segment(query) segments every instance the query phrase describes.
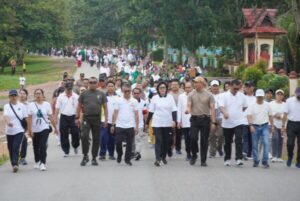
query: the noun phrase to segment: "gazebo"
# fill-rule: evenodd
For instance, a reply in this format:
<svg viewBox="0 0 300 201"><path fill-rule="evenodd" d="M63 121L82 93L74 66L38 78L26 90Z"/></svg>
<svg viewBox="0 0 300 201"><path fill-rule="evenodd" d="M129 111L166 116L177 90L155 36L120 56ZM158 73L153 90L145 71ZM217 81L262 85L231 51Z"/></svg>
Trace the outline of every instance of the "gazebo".
<svg viewBox="0 0 300 201"><path fill-rule="evenodd" d="M275 36L280 35L286 34L286 31L275 26L275 21L277 10L275 9L268 9L262 8L260 9L255 8L251 9L243 9L243 14L245 18L245 26L238 31L244 38L244 62L247 66L255 63L261 59L265 60L268 64L268 70L272 70L273 66L273 56L274 40Z"/></svg>

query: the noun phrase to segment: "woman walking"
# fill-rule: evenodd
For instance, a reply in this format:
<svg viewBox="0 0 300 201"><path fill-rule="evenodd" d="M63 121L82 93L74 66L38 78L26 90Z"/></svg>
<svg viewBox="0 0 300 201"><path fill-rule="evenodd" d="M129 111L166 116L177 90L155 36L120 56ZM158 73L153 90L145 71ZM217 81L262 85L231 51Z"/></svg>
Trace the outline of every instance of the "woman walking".
<svg viewBox="0 0 300 201"><path fill-rule="evenodd" d="M15 90L10 90L9 93L9 103L4 106L4 111L5 131L7 139L7 145L8 147L11 164L13 168L13 172L15 173L18 171L19 167L19 156L20 148L25 131L26 126L24 122L28 121L27 117L28 117L27 111L23 104L18 102L18 92Z"/></svg>
<svg viewBox="0 0 300 201"><path fill-rule="evenodd" d="M53 119L51 106L49 102L44 101L44 91L41 89L36 89L34 92L35 102L30 103L29 108L29 125L28 129L29 133L33 140L33 144L35 163L34 169L39 169L45 172L46 168L47 144L48 138L51 131L52 130L49 121L50 120L55 130L55 133L57 133L56 125Z"/></svg>
<svg viewBox="0 0 300 201"><path fill-rule="evenodd" d="M147 125L148 125L153 116L152 124L153 130L155 137L155 150L156 160L154 164L156 166L160 166L161 160L166 166L167 162L166 158L169 142L169 136L172 131L172 128L175 128L175 124L177 116L177 109L175 101L173 97L167 93L168 91L168 84L164 82L158 83L157 89L158 95L154 96L151 101L149 108L149 114L147 120Z"/></svg>
<svg viewBox="0 0 300 201"><path fill-rule="evenodd" d="M21 146L20 159L20 164L23 165L27 165L26 157L27 153L27 142L28 140L26 135L26 131L25 131L22 142ZM27 113L28 113L29 103L27 99L28 99L28 91L25 89L20 89L19 94L20 103L22 103L23 104L25 108Z"/></svg>

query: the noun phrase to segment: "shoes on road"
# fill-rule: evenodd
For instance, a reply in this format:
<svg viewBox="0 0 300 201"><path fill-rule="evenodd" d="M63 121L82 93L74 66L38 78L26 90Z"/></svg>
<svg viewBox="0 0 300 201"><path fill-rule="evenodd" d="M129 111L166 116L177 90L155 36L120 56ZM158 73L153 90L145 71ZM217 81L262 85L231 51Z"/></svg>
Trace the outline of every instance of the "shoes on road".
<svg viewBox="0 0 300 201"><path fill-rule="evenodd" d="M295 168L300 168L300 162L299 162L295 165L297 167Z"/></svg>
<svg viewBox="0 0 300 201"><path fill-rule="evenodd" d="M89 161L88 157L86 156L84 156L82 162L81 161L81 166L85 166Z"/></svg>
<svg viewBox="0 0 300 201"><path fill-rule="evenodd" d="M123 156L119 155L117 157L117 163L121 163L122 159L122 157Z"/></svg>
<svg viewBox="0 0 300 201"><path fill-rule="evenodd" d="M38 162L34 165L34 169L39 169L40 167L40 162Z"/></svg>
<svg viewBox="0 0 300 201"><path fill-rule="evenodd" d="M135 158L136 161L139 161L141 158L141 154L140 153L136 153Z"/></svg>
<svg viewBox="0 0 300 201"><path fill-rule="evenodd" d="M284 162L284 160L280 158L277 158L277 162L282 163Z"/></svg>
<svg viewBox="0 0 300 201"><path fill-rule="evenodd" d="M191 158L190 163L190 165L195 165L196 160L193 158Z"/></svg>
<svg viewBox="0 0 300 201"><path fill-rule="evenodd" d="M93 158L91 162L92 165L94 166L98 166L98 163L96 159L97 158Z"/></svg>
<svg viewBox="0 0 300 201"><path fill-rule="evenodd" d="M78 148L74 148L74 154L77 155L78 153Z"/></svg>
<svg viewBox="0 0 300 201"><path fill-rule="evenodd" d="M263 161L262 164L264 168L269 168L270 167L267 161Z"/></svg>
<svg viewBox="0 0 300 201"><path fill-rule="evenodd" d="M28 164L26 160L24 159L26 158L21 158L19 162L21 165L27 165Z"/></svg>
<svg viewBox="0 0 300 201"><path fill-rule="evenodd" d="M64 155L65 158L69 157L69 155L70 154L66 153Z"/></svg>
<svg viewBox="0 0 300 201"><path fill-rule="evenodd" d="M113 156L109 156L109 160L115 160L117 159Z"/></svg>
<svg viewBox="0 0 300 201"><path fill-rule="evenodd" d="M201 162L201 166L203 167L207 167L208 166L206 162Z"/></svg>
<svg viewBox="0 0 300 201"><path fill-rule="evenodd" d="M166 159L162 159L163 164L166 165L167 165L167 160Z"/></svg>
<svg viewBox="0 0 300 201"><path fill-rule="evenodd" d="M19 168L16 164L14 167L13 165L13 173L17 173Z"/></svg>
<svg viewBox="0 0 300 201"><path fill-rule="evenodd" d="M287 163L287 167L291 167L292 163L292 158L288 158L286 165Z"/></svg>
<svg viewBox="0 0 300 201"><path fill-rule="evenodd" d="M253 166L254 167L258 167L259 165L259 161L254 161Z"/></svg>
<svg viewBox="0 0 300 201"><path fill-rule="evenodd" d="M225 166L231 166L231 161L230 160L226 160L224 163Z"/></svg>
<svg viewBox="0 0 300 201"><path fill-rule="evenodd" d="M273 163L277 162L277 158L275 157L274 156L271 160L272 164Z"/></svg>
<svg viewBox="0 0 300 201"><path fill-rule="evenodd" d="M219 156L222 157L223 157L224 154L222 150L218 150Z"/></svg>
<svg viewBox="0 0 300 201"><path fill-rule="evenodd" d="M40 166L40 171L46 171L46 167L44 163L41 163Z"/></svg>
<svg viewBox="0 0 300 201"><path fill-rule="evenodd" d="M182 154L181 150L176 150L176 154L181 155Z"/></svg>
<svg viewBox="0 0 300 201"><path fill-rule="evenodd" d="M236 163L237 166L242 166L243 164L242 160L237 160Z"/></svg>
<svg viewBox="0 0 300 201"><path fill-rule="evenodd" d="M168 152L168 156L171 157L173 156L173 150L171 148Z"/></svg>
<svg viewBox="0 0 300 201"><path fill-rule="evenodd" d="M160 161L155 161L154 165L157 167L160 167Z"/></svg>
<svg viewBox="0 0 300 201"><path fill-rule="evenodd" d="M128 166L132 166L132 163L129 161L125 161L125 162Z"/></svg>
<svg viewBox="0 0 300 201"><path fill-rule="evenodd" d="M105 156L101 155L100 154L99 160L103 161L107 158Z"/></svg>

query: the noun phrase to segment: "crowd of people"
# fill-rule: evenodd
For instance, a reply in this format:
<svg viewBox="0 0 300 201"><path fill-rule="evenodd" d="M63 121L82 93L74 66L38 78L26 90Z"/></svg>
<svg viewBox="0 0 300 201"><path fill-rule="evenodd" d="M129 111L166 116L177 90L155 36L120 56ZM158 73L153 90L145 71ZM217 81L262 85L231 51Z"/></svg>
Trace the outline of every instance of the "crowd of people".
<svg viewBox="0 0 300 201"><path fill-rule="evenodd" d="M69 156L72 146L75 155L79 153L78 149L81 144L83 157L80 165L85 166L89 163L91 150L91 165L98 166L98 160L116 160L119 164L123 160L127 165L132 166L132 160L138 161L142 159L143 143L148 140L154 150L154 165L158 167L167 164L174 154L183 155L182 146L184 138L186 160L191 165L195 165L199 157L200 165L204 167L208 166L207 157L212 158L218 155L224 158L224 166L232 166L232 146L233 140L235 145L235 165L242 166L245 160L253 160L253 168L261 165L266 168L270 168L270 162L283 162L282 155L284 137L287 136L287 146L288 158L285 164L290 168L292 164L295 144L297 142L296 168L300 168L300 86L296 89L295 96L286 99L283 89L269 90L256 89L254 83L250 80L244 83L240 80L236 79L223 83L218 80L207 80L197 68L188 65L182 66L174 65L172 71L164 61L159 68L149 59L140 57L135 50L113 49L100 50L84 48L78 48L73 52L79 68L83 62L88 62L91 68L99 67L99 75L87 78L83 72L77 80L65 73L59 86L54 92L51 102L47 102L43 89L35 89L34 94L35 101L27 102L28 92L24 87L20 91L14 90L9 91L9 103L4 106L5 127L11 164L14 172L18 172L19 164L26 164L27 137L32 137L35 163L34 168L46 171L47 145L49 133L55 133L65 158ZM125 146L125 154L122 153Z"/></svg>

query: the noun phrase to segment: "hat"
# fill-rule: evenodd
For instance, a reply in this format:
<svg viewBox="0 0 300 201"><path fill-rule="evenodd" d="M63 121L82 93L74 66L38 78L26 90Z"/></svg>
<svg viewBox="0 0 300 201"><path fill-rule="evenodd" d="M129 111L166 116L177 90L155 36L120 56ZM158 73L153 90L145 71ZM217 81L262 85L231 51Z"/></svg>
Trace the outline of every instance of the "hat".
<svg viewBox="0 0 300 201"><path fill-rule="evenodd" d="M66 82L65 85L66 88L73 88L73 83L71 82Z"/></svg>
<svg viewBox="0 0 300 201"><path fill-rule="evenodd" d="M264 90L260 89L257 89L255 95L257 97L264 97L265 95L265 94Z"/></svg>
<svg viewBox="0 0 300 201"><path fill-rule="evenodd" d="M297 87L295 91L295 95L298 96L300 96L300 87Z"/></svg>
<svg viewBox="0 0 300 201"><path fill-rule="evenodd" d="M203 77L197 76L199 77L196 77L192 80L195 82L199 82L206 83L206 81Z"/></svg>
<svg viewBox="0 0 300 201"><path fill-rule="evenodd" d="M281 89L277 89L279 90L276 90L275 94L280 93L284 94L284 91Z"/></svg>
<svg viewBox="0 0 300 201"><path fill-rule="evenodd" d="M248 87L254 87L254 85L253 81L249 80L245 82L245 86Z"/></svg>
<svg viewBox="0 0 300 201"><path fill-rule="evenodd" d="M17 90L13 89L9 91L9 96L17 96L18 94Z"/></svg>
<svg viewBox="0 0 300 201"><path fill-rule="evenodd" d="M107 78L106 73L101 73L99 76L99 81L105 81Z"/></svg>
<svg viewBox="0 0 300 201"><path fill-rule="evenodd" d="M210 86L216 85L219 86L219 81L217 80L212 80L210 84Z"/></svg>

